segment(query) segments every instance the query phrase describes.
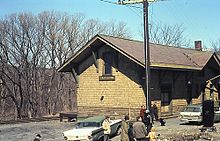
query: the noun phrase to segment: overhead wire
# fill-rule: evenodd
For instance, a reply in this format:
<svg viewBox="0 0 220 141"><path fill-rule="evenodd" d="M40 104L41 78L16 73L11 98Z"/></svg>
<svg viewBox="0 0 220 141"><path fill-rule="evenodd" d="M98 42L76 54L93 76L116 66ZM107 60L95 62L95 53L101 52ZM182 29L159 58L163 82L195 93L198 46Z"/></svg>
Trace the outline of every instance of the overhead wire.
<svg viewBox="0 0 220 141"><path fill-rule="evenodd" d="M185 25L188 25L194 29L195 25L196 26L194 22L191 21L194 20L188 17L190 16L188 16L182 12L176 12L179 11L184 11L183 8L183 6L177 7L175 7L169 4L164 4L163 6L167 9L166 11L170 14L166 14L168 15L171 14L175 19L175 17L177 18L181 17L183 20L182 24L184 29ZM164 23L167 24L167 20L166 21L162 21L164 20L157 18L159 17L155 14L154 7L154 3L149 3L149 10L148 14L149 18L149 27L151 27L157 24L160 25ZM144 17L143 16L143 7L139 6L141 5L137 6L136 4L134 5L125 5L126 7L140 18ZM120 5L116 2L108 1L109 0L99 0L101 1L113 4ZM143 25L143 20L141 20L141 24L139 25ZM190 4L187 1L183 4ZM168 19L172 18L170 17L166 18ZM177 20L176 24L179 24ZM186 34L186 38L188 35L189 34ZM157 0L160 1L164 1L162 0ZM172 24L170 23L168 23L168 24ZM168 21L169 22L169 19Z"/></svg>
<svg viewBox="0 0 220 141"><path fill-rule="evenodd" d="M149 18L149 26L151 27L156 24L160 24L163 23L154 13L154 3L149 3L149 8L150 6L148 14ZM138 7L136 3L134 6L134 4L132 5L125 5L126 7L140 18L141 18L141 20L143 17L143 7L139 5ZM106 0L99 0L105 2L112 4L119 5L117 2L113 2ZM140 25L143 26L144 24L142 19L141 21Z"/></svg>
<svg viewBox="0 0 220 141"><path fill-rule="evenodd" d="M139 13L139 11L136 11L134 9L143 9L142 8L137 6L131 5L124 5L128 8L138 16L140 16ZM117 5L121 5L116 2L114 2L106 0L100 0L100 1L112 4ZM133 9L131 8L135 8Z"/></svg>
<svg viewBox="0 0 220 141"><path fill-rule="evenodd" d="M116 4L117 6L117 3L116 2L112 2L107 0L100 0L100 1L112 4Z"/></svg>
<svg viewBox="0 0 220 141"><path fill-rule="evenodd" d="M127 8L133 12L139 17L141 18L142 16L141 15L141 11L139 11L135 8L138 8L130 5L126 5ZM138 9L140 8L139 6ZM133 8L133 9L132 10L132 8Z"/></svg>
<svg viewBox="0 0 220 141"><path fill-rule="evenodd" d="M142 16L143 12L143 7L141 6L134 6L137 4L133 5L125 5L126 7L134 13L140 18L144 17ZM157 20L158 22L162 22L160 20L152 16L153 14L152 15L153 12L154 11L152 10L148 13L151 13L149 14L151 18L149 19L153 19ZM101 0L99 1L107 2L107 3L119 5L119 4L116 3L118 2L114 2L106 0ZM153 9L153 8L154 7L150 5L154 5L152 4L154 3L149 3L149 6L152 7L152 8Z"/></svg>
<svg viewBox="0 0 220 141"><path fill-rule="evenodd" d="M160 24L162 23L162 22L157 16L154 12L154 4L152 3L151 2L149 15L151 16L149 16L151 21L149 22L153 24L155 23Z"/></svg>

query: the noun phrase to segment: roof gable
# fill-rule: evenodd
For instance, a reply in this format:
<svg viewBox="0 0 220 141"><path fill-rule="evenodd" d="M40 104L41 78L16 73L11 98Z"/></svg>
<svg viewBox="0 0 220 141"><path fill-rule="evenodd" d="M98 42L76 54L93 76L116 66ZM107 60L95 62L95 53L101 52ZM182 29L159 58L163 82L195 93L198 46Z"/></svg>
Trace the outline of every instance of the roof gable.
<svg viewBox="0 0 220 141"><path fill-rule="evenodd" d="M212 52L202 51L198 51L193 49L174 47L167 46L155 44L150 43L150 66L159 68L163 67L168 68L187 69L200 70L204 67L213 54ZM139 41L132 40L103 35L97 35L93 38L82 48L65 63L59 68L58 67L58 71L70 71L69 69L74 66L73 63L76 63L79 56L84 57L87 55L91 54L91 45L93 45L97 46L106 44L127 57L144 67L144 47L143 42Z"/></svg>

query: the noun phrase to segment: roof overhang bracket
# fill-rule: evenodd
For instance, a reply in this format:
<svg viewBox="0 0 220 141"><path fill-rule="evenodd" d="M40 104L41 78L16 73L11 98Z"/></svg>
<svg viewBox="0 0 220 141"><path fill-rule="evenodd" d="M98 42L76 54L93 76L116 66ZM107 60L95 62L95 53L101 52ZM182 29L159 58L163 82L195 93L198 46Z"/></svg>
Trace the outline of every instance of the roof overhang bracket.
<svg viewBox="0 0 220 141"><path fill-rule="evenodd" d="M118 52L114 51L114 61L116 72L118 72L118 59L119 61L118 56Z"/></svg>
<svg viewBox="0 0 220 141"><path fill-rule="evenodd" d="M96 68L96 71L98 74L99 70L98 59L97 55L98 56L92 49L92 55L94 60L94 64Z"/></svg>
<svg viewBox="0 0 220 141"><path fill-rule="evenodd" d="M74 78L77 85L78 88L79 81L79 77L74 68L73 69L72 67L71 72Z"/></svg>
<svg viewBox="0 0 220 141"><path fill-rule="evenodd" d="M214 58L219 66L220 66L220 61L216 54L212 55L214 56Z"/></svg>

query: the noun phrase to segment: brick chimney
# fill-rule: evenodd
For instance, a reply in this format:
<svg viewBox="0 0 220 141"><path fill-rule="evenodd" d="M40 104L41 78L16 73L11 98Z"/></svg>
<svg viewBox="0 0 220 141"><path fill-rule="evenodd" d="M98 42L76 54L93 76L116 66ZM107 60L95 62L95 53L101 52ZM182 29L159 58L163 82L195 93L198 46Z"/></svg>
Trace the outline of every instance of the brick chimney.
<svg viewBox="0 0 220 141"><path fill-rule="evenodd" d="M195 50L202 51L202 41L195 41Z"/></svg>

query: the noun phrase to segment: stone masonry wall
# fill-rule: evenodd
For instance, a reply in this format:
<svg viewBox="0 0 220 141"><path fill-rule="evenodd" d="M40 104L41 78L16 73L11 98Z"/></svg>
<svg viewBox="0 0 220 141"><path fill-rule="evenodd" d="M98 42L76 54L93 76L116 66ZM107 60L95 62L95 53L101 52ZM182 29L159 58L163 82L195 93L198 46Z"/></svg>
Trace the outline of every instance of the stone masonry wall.
<svg viewBox="0 0 220 141"><path fill-rule="evenodd" d="M102 59L102 54L107 51L114 51L105 46L98 50L98 72L94 64L94 60L92 56L91 56L81 63L79 67L80 72L79 79L79 86L77 90L77 101L78 111L79 115L91 116L92 115L111 115L115 117L122 117L122 115L130 115L130 117L135 118L139 113L139 107L146 104L144 92L140 82L144 74L140 74L144 72L139 71L141 67L132 61L128 58L116 52L118 64L115 62L112 68L112 74L116 79L113 81L100 81L99 77L103 75L103 69L104 63ZM170 84L173 86L172 93L172 99L170 105L172 108L172 115L178 115L183 109L187 104L186 100L187 98L187 88L186 83L188 80L186 72L177 72L167 71L163 72L162 78L159 77L159 71L154 70L151 76L152 81L151 82L151 96L152 102L157 104L160 116L161 101L160 84ZM201 96L200 92L195 89L195 85L193 85L193 95L192 104L201 103ZM197 77L197 74L193 74L196 76L193 79L195 84L196 83L202 82L203 77ZM174 85L174 73L177 73ZM215 93L215 100L217 96Z"/></svg>
<svg viewBox="0 0 220 141"><path fill-rule="evenodd" d="M94 64L92 64L93 60L92 57L88 58L82 65L86 65L91 64L89 68L88 68L80 74L79 81L79 87L77 90L77 99L78 111L79 115L82 114L86 115L113 114L117 115L118 114L123 115L127 114L136 115L140 114L134 109L139 109L141 105L145 105L145 96L142 88L139 84L135 82L138 78L137 71L134 71L136 64L129 61L123 56L119 56L118 59L119 63L117 69L113 67L112 69L112 73L115 77L115 81L99 81L99 76L102 76L103 65L103 61L100 56L98 60L99 66L99 71L97 74L96 68ZM121 71L127 71L122 73ZM100 98L103 97L103 100ZM130 76L126 76L126 74Z"/></svg>

